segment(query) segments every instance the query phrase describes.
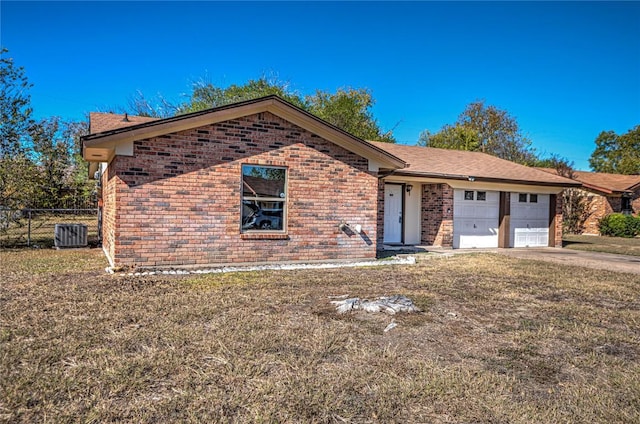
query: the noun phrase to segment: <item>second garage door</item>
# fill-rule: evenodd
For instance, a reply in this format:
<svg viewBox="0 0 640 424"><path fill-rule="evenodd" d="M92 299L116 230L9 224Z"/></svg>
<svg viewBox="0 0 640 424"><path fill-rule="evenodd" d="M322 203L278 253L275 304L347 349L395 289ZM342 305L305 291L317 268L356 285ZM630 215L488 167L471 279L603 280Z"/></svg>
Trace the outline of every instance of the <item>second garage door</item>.
<svg viewBox="0 0 640 424"><path fill-rule="evenodd" d="M456 189L454 192L454 201L453 248L493 248L498 247L499 205L499 192Z"/></svg>
<svg viewBox="0 0 640 424"><path fill-rule="evenodd" d="M522 193L511 193L510 207L511 213L510 247L543 247L548 246L549 236L549 203L550 199L548 194Z"/></svg>

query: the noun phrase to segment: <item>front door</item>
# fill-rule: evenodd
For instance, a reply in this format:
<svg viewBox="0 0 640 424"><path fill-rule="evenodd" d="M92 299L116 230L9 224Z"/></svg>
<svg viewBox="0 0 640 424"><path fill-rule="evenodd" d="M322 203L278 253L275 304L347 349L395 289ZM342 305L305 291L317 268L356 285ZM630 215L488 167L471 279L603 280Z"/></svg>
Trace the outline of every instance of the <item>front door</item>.
<svg viewBox="0 0 640 424"><path fill-rule="evenodd" d="M402 203L403 186L395 184L385 184L384 213L384 220L383 239L384 243L402 243L402 218Z"/></svg>

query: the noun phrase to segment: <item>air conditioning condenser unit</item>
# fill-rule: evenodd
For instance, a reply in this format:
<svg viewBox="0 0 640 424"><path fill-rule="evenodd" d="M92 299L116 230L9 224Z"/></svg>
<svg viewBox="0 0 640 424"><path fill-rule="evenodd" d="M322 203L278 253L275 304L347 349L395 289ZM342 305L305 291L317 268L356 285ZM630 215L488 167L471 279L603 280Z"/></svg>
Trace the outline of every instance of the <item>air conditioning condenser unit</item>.
<svg viewBox="0 0 640 424"><path fill-rule="evenodd" d="M84 247L88 245L87 236L87 225L83 224L55 224L54 243L56 248L77 247Z"/></svg>

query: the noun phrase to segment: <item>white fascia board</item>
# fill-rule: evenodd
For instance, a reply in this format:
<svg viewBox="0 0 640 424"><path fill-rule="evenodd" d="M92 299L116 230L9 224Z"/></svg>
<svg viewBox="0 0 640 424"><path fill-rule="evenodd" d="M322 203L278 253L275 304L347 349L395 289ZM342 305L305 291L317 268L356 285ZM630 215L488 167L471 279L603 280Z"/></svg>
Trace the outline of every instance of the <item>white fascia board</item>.
<svg viewBox="0 0 640 424"><path fill-rule="evenodd" d="M528 193L555 194L561 193L564 189L563 187L547 186L541 185L509 183L502 183L478 181L459 180L440 178L426 178L398 176L392 175L384 178L384 181L389 182L424 184L447 184L455 189L478 190Z"/></svg>

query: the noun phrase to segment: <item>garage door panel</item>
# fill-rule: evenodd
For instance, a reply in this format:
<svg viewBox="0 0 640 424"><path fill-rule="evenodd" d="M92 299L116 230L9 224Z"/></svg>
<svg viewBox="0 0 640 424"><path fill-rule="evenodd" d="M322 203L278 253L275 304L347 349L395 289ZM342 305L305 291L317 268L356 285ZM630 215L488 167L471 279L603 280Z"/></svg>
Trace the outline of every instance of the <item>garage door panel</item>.
<svg viewBox="0 0 640 424"><path fill-rule="evenodd" d="M482 191L485 200L478 200L478 191L473 191L473 200L465 199L465 191L471 190L454 190L454 229L453 233L454 237L453 244L453 248L489 248L498 246L499 192L492 192Z"/></svg>
<svg viewBox="0 0 640 424"><path fill-rule="evenodd" d="M539 247L548 246L549 234L549 195L545 194L526 194L526 202L520 202L521 197L519 193L511 193L511 212L510 247ZM532 199L536 201L531 202Z"/></svg>

